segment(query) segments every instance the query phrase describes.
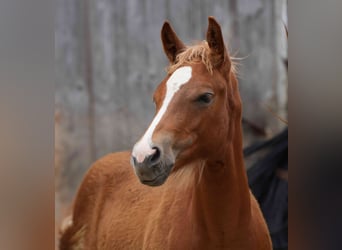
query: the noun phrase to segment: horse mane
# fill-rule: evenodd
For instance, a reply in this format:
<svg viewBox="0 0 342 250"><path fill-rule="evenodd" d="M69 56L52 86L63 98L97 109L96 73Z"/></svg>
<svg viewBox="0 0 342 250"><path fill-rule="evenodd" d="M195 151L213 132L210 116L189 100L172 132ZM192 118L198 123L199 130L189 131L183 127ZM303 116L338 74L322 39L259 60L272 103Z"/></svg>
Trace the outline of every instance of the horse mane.
<svg viewBox="0 0 342 250"><path fill-rule="evenodd" d="M206 67L208 71L212 74L213 72L213 65L210 59L210 49L208 45L207 41L202 41L186 47L186 49L177 55L174 63L169 65L166 70L168 74L171 74L179 67L184 64L191 64L198 63L202 62ZM231 71L236 74L236 64L234 61L235 57L230 57L231 61Z"/></svg>

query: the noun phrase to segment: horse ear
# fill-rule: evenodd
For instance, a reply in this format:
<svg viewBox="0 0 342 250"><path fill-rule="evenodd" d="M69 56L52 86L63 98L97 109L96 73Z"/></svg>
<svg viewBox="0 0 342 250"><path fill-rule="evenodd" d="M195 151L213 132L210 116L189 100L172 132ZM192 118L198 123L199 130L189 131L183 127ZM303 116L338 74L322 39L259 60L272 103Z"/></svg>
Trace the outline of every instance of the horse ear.
<svg viewBox="0 0 342 250"><path fill-rule="evenodd" d="M219 67L221 66L226 62L230 64L228 53L225 47L224 41L220 25L218 24L214 17L210 16L208 19L209 22L206 37L209 47L211 50L211 59L213 63L214 66Z"/></svg>
<svg viewBox="0 0 342 250"><path fill-rule="evenodd" d="M185 45L183 43L178 37L173 29L170 24L166 21L163 26L161 32L161 38L163 45L164 50L168 58L171 63L175 63L176 57L181 51L185 49Z"/></svg>

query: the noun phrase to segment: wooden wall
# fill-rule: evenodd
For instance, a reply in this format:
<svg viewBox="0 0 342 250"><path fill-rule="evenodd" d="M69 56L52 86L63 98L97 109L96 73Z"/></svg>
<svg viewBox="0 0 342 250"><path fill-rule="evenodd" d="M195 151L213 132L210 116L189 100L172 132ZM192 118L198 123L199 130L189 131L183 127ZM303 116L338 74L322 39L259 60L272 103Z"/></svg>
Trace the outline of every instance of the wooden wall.
<svg viewBox="0 0 342 250"><path fill-rule="evenodd" d="M169 20L180 37L185 43L204 39L207 26L207 16L214 15L222 26L224 36L232 54L243 59L239 68L240 89L244 103L244 117L250 122L266 131L266 137L278 132L285 126L265 107L269 106L277 114L286 119L287 101L287 86L286 71L281 60L286 56L286 38L282 21L286 21L286 0L280 0L137 0L57 0L57 6L55 28L55 41L56 79L55 83L56 123L55 137L56 153L56 216L60 217L64 212L63 207L71 201L83 175L94 160L110 152L130 149L146 128L154 115L154 107L151 98L154 89L165 75L164 68L168 65L160 41L160 29L165 19ZM245 144L260 139L246 128Z"/></svg>

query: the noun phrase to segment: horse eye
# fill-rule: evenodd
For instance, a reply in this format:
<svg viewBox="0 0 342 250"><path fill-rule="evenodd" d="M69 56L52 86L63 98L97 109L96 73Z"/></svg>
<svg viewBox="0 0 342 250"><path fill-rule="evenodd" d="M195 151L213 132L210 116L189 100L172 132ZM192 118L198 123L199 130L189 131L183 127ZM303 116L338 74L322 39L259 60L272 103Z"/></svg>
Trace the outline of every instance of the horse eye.
<svg viewBox="0 0 342 250"><path fill-rule="evenodd" d="M206 93L201 95L195 100L200 103L207 104L211 103L211 102L213 98L213 94L211 93Z"/></svg>

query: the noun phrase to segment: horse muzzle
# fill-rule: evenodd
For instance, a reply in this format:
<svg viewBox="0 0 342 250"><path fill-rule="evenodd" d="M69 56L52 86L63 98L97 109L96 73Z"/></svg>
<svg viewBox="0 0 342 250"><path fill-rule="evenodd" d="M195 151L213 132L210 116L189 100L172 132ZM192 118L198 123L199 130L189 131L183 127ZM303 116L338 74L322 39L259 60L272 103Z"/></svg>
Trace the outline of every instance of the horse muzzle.
<svg viewBox="0 0 342 250"><path fill-rule="evenodd" d="M139 161L135 156L131 155L131 163L134 169L135 173L139 179L141 183L150 186L160 186L165 182L169 175L171 171L174 164L174 161L170 159L172 157L167 157L162 151L159 147L153 147L153 149L149 155L146 155L143 161Z"/></svg>

